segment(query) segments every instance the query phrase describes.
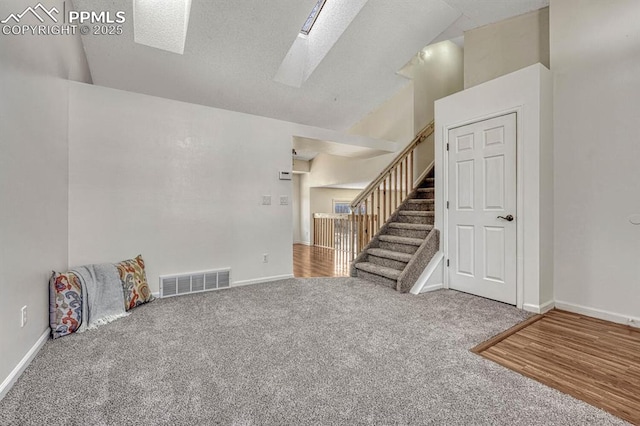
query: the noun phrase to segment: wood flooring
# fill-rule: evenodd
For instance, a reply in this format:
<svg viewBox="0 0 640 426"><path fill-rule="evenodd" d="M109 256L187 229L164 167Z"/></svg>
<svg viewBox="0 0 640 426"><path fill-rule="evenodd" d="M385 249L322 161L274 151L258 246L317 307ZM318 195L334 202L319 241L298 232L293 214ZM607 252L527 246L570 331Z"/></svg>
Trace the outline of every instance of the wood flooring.
<svg viewBox="0 0 640 426"><path fill-rule="evenodd" d="M636 425L640 425L640 329L613 323L554 309L546 314L536 316L476 347L472 351L513 370L606 411Z"/></svg>
<svg viewBox="0 0 640 426"><path fill-rule="evenodd" d="M293 244L293 262L294 276L298 278L305 277L344 277L349 276L350 256L342 251L299 244Z"/></svg>

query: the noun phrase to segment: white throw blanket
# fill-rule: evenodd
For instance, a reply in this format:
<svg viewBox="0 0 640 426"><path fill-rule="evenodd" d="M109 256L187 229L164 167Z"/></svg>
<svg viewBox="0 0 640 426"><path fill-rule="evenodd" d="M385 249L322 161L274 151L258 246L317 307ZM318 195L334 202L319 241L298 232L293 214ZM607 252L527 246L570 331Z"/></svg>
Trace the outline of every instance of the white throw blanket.
<svg viewBox="0 0 640 426"><path fill-rule="evenodd" d="M82 322L78 332L82 332L111 322L117 319L129 315L125 310L123 289L119 274L114 264L98 264L82 266L71 271L79 277L82 287Z"/></svg>

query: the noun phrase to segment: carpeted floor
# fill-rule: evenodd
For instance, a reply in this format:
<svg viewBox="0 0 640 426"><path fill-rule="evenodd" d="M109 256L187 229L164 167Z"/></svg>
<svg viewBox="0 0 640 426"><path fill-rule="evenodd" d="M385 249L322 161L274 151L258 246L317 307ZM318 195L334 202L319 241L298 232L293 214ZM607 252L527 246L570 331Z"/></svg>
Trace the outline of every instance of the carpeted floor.
<svg viewBox="0 0 640 426"><path fill-rule="evenodd" d="M411 424L510 425L625 424L615 417L473 354L468 349L524 319L528 314L509 306L461 293L443 290L419 296L404 294L354 278L328 278L320 279L295 279L203 294L159 300L138 308L128 317L93 331L49 341L13 388L0 403L0 425L123 425L136 424L198 425Z"/></svg>

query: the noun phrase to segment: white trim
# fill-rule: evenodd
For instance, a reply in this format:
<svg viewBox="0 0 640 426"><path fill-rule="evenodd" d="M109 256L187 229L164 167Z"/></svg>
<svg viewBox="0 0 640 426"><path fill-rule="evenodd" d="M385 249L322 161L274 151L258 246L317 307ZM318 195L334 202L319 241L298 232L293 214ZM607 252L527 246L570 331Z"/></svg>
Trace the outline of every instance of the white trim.
<svg viewBox="0 0 640 426"><path fill-rule="evenodd" d="M312 246L311 245L310 241L294 241L293 244L296 245L294 244L299 244L308 246Z"/></svg>
<svg viewBox="0 0 640 426"><path fill-rule="evenodd" d="M440 284L436 284L423 287L422 288L420 291L420 295L421 294L433 291L438 290L443 288L443 284L441 282Z"/></svg>
<svg viewBox="0 0 640 426"><path fill-rule="evenodd" d="M432 258L411 289L409 293L416 295L422 293L426 291L431 291L431 288L438 286L438 288L442 288L444 284L440 283L441 284L427 286L428 289L425 289L426 284L437 268L444 257L443 251L438 251Z"/></svg>
<svg viewBox="0 0 640 426"><path fill-rule="evenodd" d="M555 307L558 309L567 311L595 318L616 323L640 328L640 318L627 316L600 309L587 307L567 302L559 301L555 301Z"/></svg>
<svg viewBox="0 0 640 426"><path fill-rule="evenodd" d="M50 328L47 328L23 358L0 385L0 400L2 400L28 366L38 353L44 344L48 341L50 333Z"/></svg>
<svg viewBox="0 0 640 426"><path fill-rule="evenodd" d="M234 282L230 287L237 287L256 284L276 281L294 278L294 274L288 274L286 275L282 275L269 277L265 277L256 279L239 281Z"/></svg>
<svg viewBox="0 0 640 426"><path fill-rule="evenodd" d="M522 307L523 310L534 313L541 314L545 313L549 311L555 307L555 301L551 300L540 305L528 304L524 304Z"/></svg>

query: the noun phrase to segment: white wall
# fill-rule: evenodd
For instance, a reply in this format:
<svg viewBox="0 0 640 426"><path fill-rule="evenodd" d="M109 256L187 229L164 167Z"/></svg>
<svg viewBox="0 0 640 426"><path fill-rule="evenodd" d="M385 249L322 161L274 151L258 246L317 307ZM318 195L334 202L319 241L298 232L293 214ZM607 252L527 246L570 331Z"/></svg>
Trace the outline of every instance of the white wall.
<svg viewBox="0 0 640 426"><path fill-rule="evenodd" d="M553 232L554 228L553 213L553 164L552 81L551 72L541 65L537 64L463 91L436 102L436 170L436 228L441 229L441 246L446 251L445 203L447 199L445 181L446 152L444 145L448 129L513 111L517 112L518 143L517 150L518 170L517 174L518 188L517 220L518 232L517 254L518 270L518 306L535 312L549 307L553 302L553 282L552 278L554 261Z"/></svg>
<svg viewBox="0 0 640 426"><path fill-rule="evenodd" d="M311 244L311 221L309 220L311 212L310 207L310 184L309 186L310 175L306 173L301 175L300 184L300 224L301 242L308 245Z"/></svg>
<svg viewBox="0 0 640 426"><path fill-rule="evenodd" d="M559 306L574 310L586 309L585 313L623 322L630 317L640 318L640 226L630 224L629 216L640 213L640 192L637 185L640 180L640 144L636 127L640 113L638 102L640 98L640 3L636 0L599 1L593 0L553 0L550 9L551 47L551 64L554 72L555 200L555 296Z"/></svg>
<svg viewBox="0 0 640 426"><path fill-rule="evenodd" d="M293 237L293 244L303 243L302 237L301 222L300 212L301 208L300 203L300 193L301 189L300 186L301 174L293 174L292 179L292 203Z"/></svg>
<svg viewBox="0 0 640 426"><path fill-rule="evenodd" d="M142 254L145 258L151 290L157 292L159 275L228 267L232 267L232 281L236 284L290 275L292 271L292 207L279 205L279 195L292 196L292 181L278 181L278 170L291 170L291 136L298 130L296 124L94 86L73 84L70 89L70 117L69 262L73 265L100 262L112 262ZM272 195L272 206L261 205L263 195ZM262 263L262 253L270 253L269 263Z"/></svg>
<svg viewBox="0 0 640 426"><path fill-rule="evenodd" d="M67 78L91 81L79 37L63 36L48 37L14 36L1 35L0 40L0 243L0 384L0 397L8 387L19 363L41 336L48 331L49 319L48 280L52 270L66 270L68 266L67 250L68 176L67 110L68 101ZM5 0L0 3L0 16L5 17L12 13L19 13L33 3L25 1ZM24 328L20 328L20 308L28 306L28 322Z"/></svg>
<svg viewBox="0 0 640 426"><path fill-rule="evenodd" d="M426 47L416 58L412 67L406 70L414 85L414 136L434 119L434 105L437 100L462 90L464 86L464 56L463 49L448 40ZM429 166L434 159L434 139L430 137L418 146L414 165L414 174L416 178Z"/></svg>
<svg viewBox="0 0 640 426"><path fill-rule="evenodd" d="M549 68L549 8L544 8L465 32L464 39L464 87L469 88L479 84L539 62Z"/></svg>
<svg viewBox="0 0 640 426"><path fill-rule="evenodd" d="M464 52L462 48L448 40L425 47L412 61L412 65L402 71L414 83L414 130L412 137L434 119L434 102L439 99L462 90L464 78Z"/></svg>
<svg viewBox="0 0 640 426"><path fill-rule="evenodd" d="M316 213L333 213L333 201L347 201L351 202L356 196L360 194L360 190L333 188L311 188L311 214Z"/></svg>

